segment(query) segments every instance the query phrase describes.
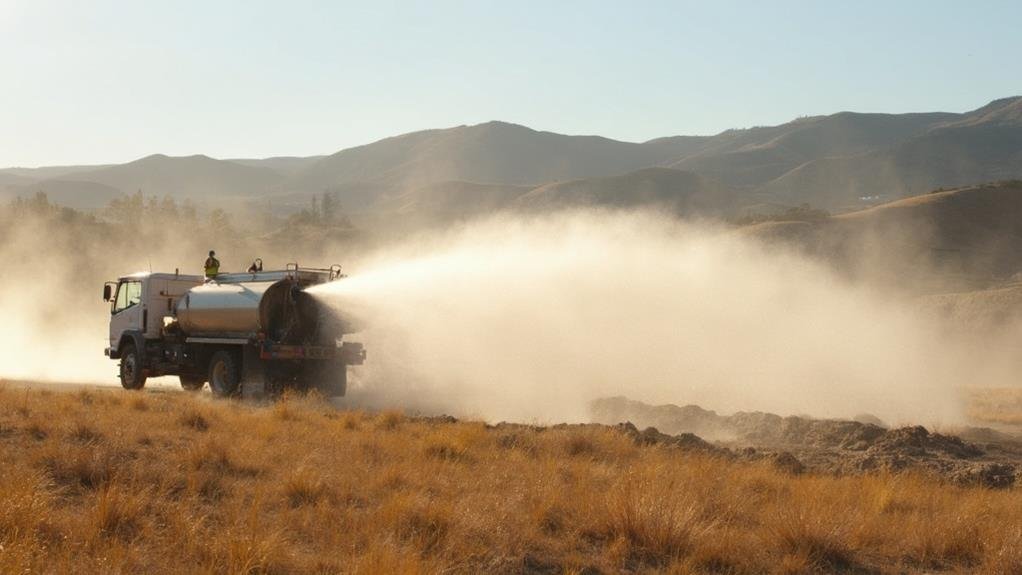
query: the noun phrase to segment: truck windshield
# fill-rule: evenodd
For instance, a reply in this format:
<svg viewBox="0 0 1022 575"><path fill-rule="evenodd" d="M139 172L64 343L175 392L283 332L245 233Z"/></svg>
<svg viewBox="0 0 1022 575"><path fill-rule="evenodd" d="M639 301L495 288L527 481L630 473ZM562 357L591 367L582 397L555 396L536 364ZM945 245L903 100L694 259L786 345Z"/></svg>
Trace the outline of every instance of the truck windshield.
<svg viewBox="0 0 1022 575"><path fill-rule="evenodd" d="M112 312L116 313L139 303L141 298L141 281L122 281L119 285Z"/></svg>

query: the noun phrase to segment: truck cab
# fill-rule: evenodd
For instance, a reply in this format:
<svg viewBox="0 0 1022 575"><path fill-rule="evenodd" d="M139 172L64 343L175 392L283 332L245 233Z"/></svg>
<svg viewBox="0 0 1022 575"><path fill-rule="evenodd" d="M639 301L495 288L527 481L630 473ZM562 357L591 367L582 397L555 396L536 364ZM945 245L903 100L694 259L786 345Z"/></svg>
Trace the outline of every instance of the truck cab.
<svg viewBox="0 0 1022 575"><path fill-rule="evenodd" d="M203 276L142 272L119 278L117 282L109 282L104 287L104 299L111 303L111 318L109 326L109 345L106 349L106 355L113 359L121 358L120 351L126 343L142 347L146 340L160 339L165 317L172 317L178 299L186 294L188 290L203 283Z"/></svg>

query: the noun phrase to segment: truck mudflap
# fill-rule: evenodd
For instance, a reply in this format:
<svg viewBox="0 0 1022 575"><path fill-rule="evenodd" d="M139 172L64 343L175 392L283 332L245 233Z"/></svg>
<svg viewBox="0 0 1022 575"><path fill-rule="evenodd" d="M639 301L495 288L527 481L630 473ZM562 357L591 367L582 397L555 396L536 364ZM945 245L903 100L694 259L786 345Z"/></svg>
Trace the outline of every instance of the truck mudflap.
<svg viewBox="0 0 1022 575"><path fill-rule="evenodd" d="M366 358L366 351L362 343L358 342L342 342L342 345L340 349L340 355L343 361L347 365L362 365Z"/></svg>
<svg viewBox="0 0 1022 575"><path fill-rule="evenodd" d="M360 365L364 363L366 353L363 344L355 342L343 342L340 348L332 346L288 345L263 342L260 348L259 359L268 360L294 360L298 359L319 360L328 360L341 359L345 365Z"/></svg>

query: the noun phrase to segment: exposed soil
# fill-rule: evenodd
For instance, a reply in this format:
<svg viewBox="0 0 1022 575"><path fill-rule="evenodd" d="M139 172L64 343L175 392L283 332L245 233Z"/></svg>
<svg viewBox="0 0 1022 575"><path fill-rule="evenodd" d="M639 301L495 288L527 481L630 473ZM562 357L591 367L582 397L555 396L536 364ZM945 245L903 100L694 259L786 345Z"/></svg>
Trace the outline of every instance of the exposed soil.
<svg viewBox="0 0 1022 575"><path fill-rule="evenodd" d="M787 417L761 412L741 412L726 416L696 406L650 405L620 397L596 400L591 404L593 422L618 426L641 442L673 444L688 448L715 451L726 457L749 459L769 459L782 468L796 474L804 471L835 474L853 474L866 472L916 470L936 474L957 484L979 484L999 489L1022 484L1022 439L987 428L965 428L957 436L932 432L919 425L890 429L875 417L864 415L852 420L836 420L791 416Z"/></svg>

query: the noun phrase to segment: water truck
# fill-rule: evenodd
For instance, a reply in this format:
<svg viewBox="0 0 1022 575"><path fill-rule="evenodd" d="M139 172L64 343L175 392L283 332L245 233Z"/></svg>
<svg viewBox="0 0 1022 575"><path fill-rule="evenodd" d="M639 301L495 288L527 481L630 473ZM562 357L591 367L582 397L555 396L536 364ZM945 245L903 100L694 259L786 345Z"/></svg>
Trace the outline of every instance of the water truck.
<svg viewBox="0 0 1022 575"><path fill-rule="evenodd" d="M343 339L356 328L307 292L308 287L343 280L339 265L328 269L306 268L290 263L284 270L218 274L211 278L175 273L135 273L104 284L103 298L111 304L108 357L120 360L119 374L122 387L132 390L142 389L149 377L177 376L184 390L199 391L208 382L215 396L271 397L287 389L317 390L330 397L345 395L348 366L363 364L366 354L362 344Z"/></svg>

